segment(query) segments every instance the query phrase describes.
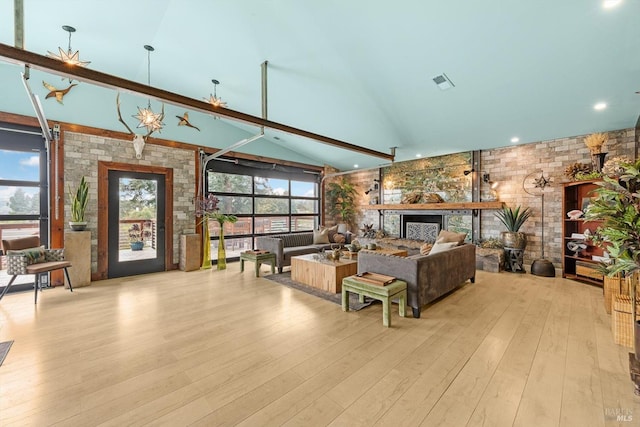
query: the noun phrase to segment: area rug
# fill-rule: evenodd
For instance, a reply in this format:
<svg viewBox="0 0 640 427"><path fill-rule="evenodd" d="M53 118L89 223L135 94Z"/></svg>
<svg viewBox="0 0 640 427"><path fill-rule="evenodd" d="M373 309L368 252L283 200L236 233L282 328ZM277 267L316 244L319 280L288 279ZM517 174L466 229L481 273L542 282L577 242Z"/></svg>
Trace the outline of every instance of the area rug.
<svg viewBox="0 0 640 427"><path fill-rule="evenodd" d="M334 303L340 305L342 304L342 298L341 293L330 293L302 284L291 279L291 271L278 274L274 274L263 276L263 278L294 289L307 293ZM360 303L359 300L358 295L350 292L349 295L349 308L356 311L360 310L378 301L365 296L364 303Z"/></svg>
<svg viewBox="0 0 640 427"><path fill-rule="evenodd" d="M12 341L0 342L0 366L2 365L4 360L8 353L13 343L13 339Z"/></svg>

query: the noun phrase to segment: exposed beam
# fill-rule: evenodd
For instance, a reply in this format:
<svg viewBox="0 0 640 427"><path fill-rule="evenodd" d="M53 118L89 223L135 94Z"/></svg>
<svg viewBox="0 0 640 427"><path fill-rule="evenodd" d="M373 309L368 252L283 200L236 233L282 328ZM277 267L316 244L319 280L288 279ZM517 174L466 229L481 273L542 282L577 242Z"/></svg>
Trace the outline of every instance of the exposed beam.
<svg viewBox="0 0 640 427"><path fill-rule="evenodd" d="M262 127L278 130L287 133L304 137L325 144L371 156L393 161L395 156L328 137L226 108L213 106L209 103L107 74L83 67L76 67L55 59L0 43L0 59L19 65L27 65L32 68L100 86L153 98L159 101L205 113L212 114Z"/></svg>
<svg viewBox="0 0 640 427"><path fill-rule="evenodd" d="M14 43L16 48L24 49L24 4L23 0L14 0Z"/></svg>

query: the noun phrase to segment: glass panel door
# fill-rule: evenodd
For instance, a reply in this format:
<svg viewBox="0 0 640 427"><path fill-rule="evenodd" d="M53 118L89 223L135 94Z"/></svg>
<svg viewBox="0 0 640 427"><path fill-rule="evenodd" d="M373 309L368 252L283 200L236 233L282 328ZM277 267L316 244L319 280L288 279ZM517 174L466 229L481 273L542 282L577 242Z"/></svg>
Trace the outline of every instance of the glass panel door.
<svg viewBox="0 0 640 427"><path fill-rule="evenodd" d="M164 271L165 267L164 261L165 257L164 248L165 244L164 203L164 175L137 172L115 171L109 171L109 277L118 277L160 271Z"/></svg>
<svg viewBox="0 0 640 427"><path fill-rule="evenodd" d="M43 139L39 129L23 128L7 124L0 123L0 240L10 240L16 238L31 236L39 236L43 245L48 244L48 235L46 231L48 227L47 194L47 176L46 153ZM19 275L11 287L10 292L32 289L33 285L33 275ZM10 278L6 273L6 268L4 256L0 256L0 289L7 284Z"/></svg>

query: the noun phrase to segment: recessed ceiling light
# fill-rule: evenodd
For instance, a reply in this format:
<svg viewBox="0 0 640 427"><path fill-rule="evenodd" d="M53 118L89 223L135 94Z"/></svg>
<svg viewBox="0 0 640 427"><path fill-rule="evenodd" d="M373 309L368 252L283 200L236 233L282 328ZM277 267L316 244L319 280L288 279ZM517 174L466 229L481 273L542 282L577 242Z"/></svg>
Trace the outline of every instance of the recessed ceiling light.
<svg viewBox="0 0 640 427"><path fill-rule="evenodd" d="M607 104L603 102L598 102L600 103L596 103L593 108L598 111L603 110L607 108Z"/></svg>
<svg viewBox="0 0 640 427"><path fill-rule="evenodd" d="M603 3L603 7L609 9L607 8L612 8L617 6L623 1L621 0L604 0Z"/></svg>
<svg viewBox="0 0 640 427"><path fill-rule="evenodd" d="M421 158L422 156L422 155L418 153L417 155L416 153L416 158Z"/></svg>
<svg viewBox="0 0 640 427"><path fill-rule="evenodd" d="M358 168L360 166L358 164L354 164L353 166L354 168Z"/></svg>
<svg viewBox="0 0 640 427"><path fill-rule="evenodd" d="M516 143L520 141L521 140L517 137L512 137L510 141L513 143Z"/></svg>

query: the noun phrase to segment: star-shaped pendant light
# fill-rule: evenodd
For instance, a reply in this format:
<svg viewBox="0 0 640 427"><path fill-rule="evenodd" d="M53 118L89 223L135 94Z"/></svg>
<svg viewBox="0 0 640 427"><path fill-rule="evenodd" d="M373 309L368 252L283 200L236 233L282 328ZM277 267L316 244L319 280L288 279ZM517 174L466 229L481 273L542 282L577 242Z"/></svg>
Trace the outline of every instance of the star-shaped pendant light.
<svg viewBox="0 0 640 427"><path fill-rule="evenodd" d="M219 107L223 107L223 108L227 106L227 103L223 101L219 97L218 99L216 91L217 85L221 83L216 79L212 79L212 82L214 86L214 89L213 94L210 94L209 98L205 98L212 106L217 108Z"/></svg>
<svg viewBox="0 0 640 427"><path fill-rule="evenodd" d="M150 99L146 108L142 108L138 107L138 114L132 116L140 121L136 128L140 128L145 127L148 132L152 132L159 131L163 128L164 124L162 121L164 118L164 113L154 113L151 108ZM155 49L149 45L144 45L144 49L147 50L148 62L148 84L150 87L150 53Z"/></svg>
<svg viewBox="0 0 640 427"><path fill-rule="evenodd" d="M163 113L154 113L151 108L150 103L149 103L147 108L142 108L138 107L138 114L132 116L140 121L136 128L139 128L145 127L149 132L153 132L161 130L164 125L162 121L164 117Z"/></svg>
<svg viewBox="0 0 640 427"><path fill-rule="evenodd" d="M59 47L59 54L51 53L53 52L48 51L48 56L52 58L57 59L71 65L78 66L86 67L91 61L81 61L79 57L79 51L73 52L71 46L71 36L76 30L74 27L65 25L61 28L69 33L68 48L66 52L63 48Z"/></svg>

